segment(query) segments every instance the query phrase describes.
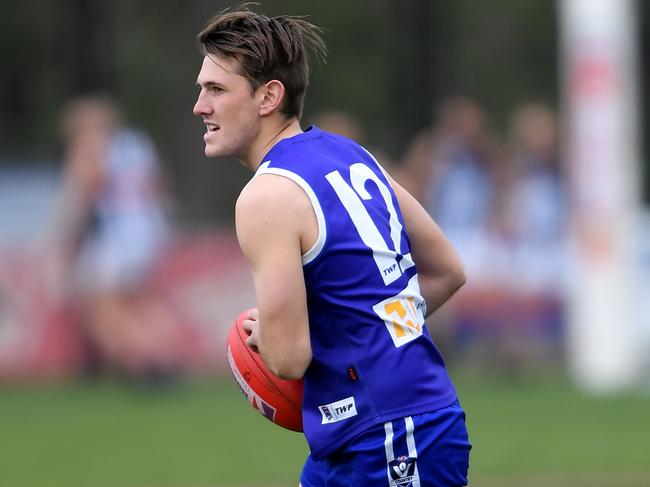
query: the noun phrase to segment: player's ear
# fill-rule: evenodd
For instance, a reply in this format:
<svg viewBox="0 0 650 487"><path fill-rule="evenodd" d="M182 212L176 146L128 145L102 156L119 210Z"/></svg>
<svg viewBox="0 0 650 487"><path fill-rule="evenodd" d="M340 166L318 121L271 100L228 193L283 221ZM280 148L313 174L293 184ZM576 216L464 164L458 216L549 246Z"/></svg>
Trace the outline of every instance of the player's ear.
<svg viewBox="0 0 650 487"><path fill-rule="evenodd" d="M285 86L278 80L271 80L260 87L263 96L260 108L260 116L265 116L279 109L282 105L285 93Z"/></svg>

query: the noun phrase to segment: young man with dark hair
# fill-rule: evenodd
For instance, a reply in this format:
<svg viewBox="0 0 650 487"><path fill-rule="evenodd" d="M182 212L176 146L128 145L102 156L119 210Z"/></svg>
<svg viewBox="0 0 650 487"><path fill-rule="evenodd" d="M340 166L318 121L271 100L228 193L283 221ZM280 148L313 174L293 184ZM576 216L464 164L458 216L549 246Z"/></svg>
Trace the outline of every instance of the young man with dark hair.
<svg viewBox="0 0 650 487"><path fill-rule="evenodd" d="M270 370L284 379L304 378L303 425L311 451L301 476L301 486L466 486L470 444L456 393L423 319L450 298L465 281L464 270L453 248L423 208L386 173L370 153L351 140L310 127L302 131L299 120L308 83L307 47L323 58L325 51L319 28L299 18L285 16L270 18L242 8L213 17L198 37L204 59L197 81L200 91L193 112L206 123L205 152L208 157L234 156L255 173L236 201L236 226L239 243L252 269L258 307L244 323L250 347L258 351Z"/></svg>

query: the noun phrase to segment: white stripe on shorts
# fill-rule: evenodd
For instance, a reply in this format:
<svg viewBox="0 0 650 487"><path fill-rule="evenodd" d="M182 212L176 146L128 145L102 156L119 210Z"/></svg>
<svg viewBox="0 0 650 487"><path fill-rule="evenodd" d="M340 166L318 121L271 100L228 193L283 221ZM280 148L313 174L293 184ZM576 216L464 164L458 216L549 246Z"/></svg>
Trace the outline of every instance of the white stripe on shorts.
<svg viewBox="0 0 650 487"><path fill-rule="evenodd" d="M405 423L406 427L406 440L408 449L409 457L417 458L417 450L415 445L414 434L413 436L414 428L413 418L409 416L404 418Z"/></svg>
<svg viewBox="0 0 650 487"><path fill-rule="evenodd" d="M393 445L394 433L392 423L393 422L389 421L383 424L386 435L384 443L387 465L387 475L390 487L402 485L391 477L390 463L395 460ZM414 437L414 425L412 417L404 418L406 429L406 440L409 458L417 458L417 450ZM416 461L412 477L410 479L409 487L420 487L420 482L418 470ZM404 481L408 481L405 477Z"/></svg>
<svg viewBox="0 0 650 487"><path fill-rule="evenodd" d="M393 440L393 433L392 422L388 420L384 425L386 436L384 443L386 455L387 463L388 463L394 460L394 454L392 442Z"/></svg>
<svg viewBox="0 0 650 487"><path fill-rule="evenodd" d="M405 417L406 431L406 440L408 449L409 457L417 458L417 449L415 444L414 433L414 425L412 417ZM420 487L420 482L417 464L417 461L414 469L412 487Z"/></svg>

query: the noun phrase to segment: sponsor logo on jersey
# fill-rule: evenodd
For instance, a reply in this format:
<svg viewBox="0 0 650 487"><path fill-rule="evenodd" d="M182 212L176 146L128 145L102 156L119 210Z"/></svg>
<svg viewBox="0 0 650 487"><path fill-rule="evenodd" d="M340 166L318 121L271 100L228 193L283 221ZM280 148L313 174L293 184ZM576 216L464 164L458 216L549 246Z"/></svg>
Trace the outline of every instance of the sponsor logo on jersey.
<svg viewBox="0 0 650 487"><path fill-rule="evenodd" d="M227 358L233 375L241 391L254 408L268 419L274 421L276 409L266 402L258 395L253 390L249 385L247 381L240 372L235 363L229 346L228 345L227 354Z"/></svg>
<svg viewBox="0 0 650 487"><path fill-rule="evenodd" d="M355 400L353 396L347 398L325 405L318 406L322 416L322 420L321 424L325 424L334 423L357 415Z"/></svg>
<svg viewBox="0 0 650 487"><path fill-rule="evenodd" d="M396 348L398 348L422 336L425 324L424 315L424 300L420 293L416 275L409 280L408 286L399 293L380 302L373 306L373 309L379 317L383 319L386 327Z"/></svg>
<svg viewBox="0 0 650 487"><path fill-rule="evenodd" d="M412 457L401 456L388 463L388 468L391 481L390 484L391 487L412 487L419 486L419 476L416 467L416 458Z"/></svg>

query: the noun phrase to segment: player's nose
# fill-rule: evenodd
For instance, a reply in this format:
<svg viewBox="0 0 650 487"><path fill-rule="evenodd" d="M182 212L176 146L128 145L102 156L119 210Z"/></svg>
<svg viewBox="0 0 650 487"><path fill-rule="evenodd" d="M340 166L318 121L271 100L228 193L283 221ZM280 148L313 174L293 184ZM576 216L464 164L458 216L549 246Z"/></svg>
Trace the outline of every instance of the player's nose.
<svg viewBox="0 0 650 487"><path fill-rule="evenodd" d="M209 105L206 101L202 93L200 93L197 98L197 100L193 108L193 114L200 117L204 116L210 113L211 110Z"/></svg>

